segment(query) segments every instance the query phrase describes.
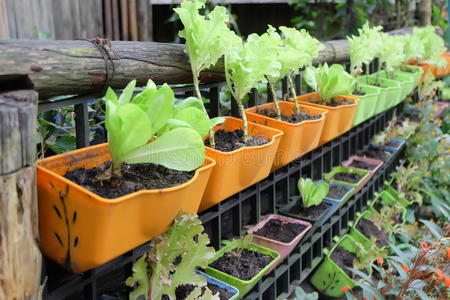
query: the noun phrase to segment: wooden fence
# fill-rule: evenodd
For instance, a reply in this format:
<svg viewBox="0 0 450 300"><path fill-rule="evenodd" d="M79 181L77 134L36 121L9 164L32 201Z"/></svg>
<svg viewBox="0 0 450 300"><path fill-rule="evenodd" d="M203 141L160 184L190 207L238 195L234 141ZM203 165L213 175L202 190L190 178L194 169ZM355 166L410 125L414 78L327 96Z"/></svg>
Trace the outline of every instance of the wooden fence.
<svg viewBox="0 0 450 300"><path fill-rule="evenodd" d="M152 41L152 17L151 0L0 0L0 39L10 38L15 39L46 38L63 39L68 40L101 37L115 40Z"/></svg>

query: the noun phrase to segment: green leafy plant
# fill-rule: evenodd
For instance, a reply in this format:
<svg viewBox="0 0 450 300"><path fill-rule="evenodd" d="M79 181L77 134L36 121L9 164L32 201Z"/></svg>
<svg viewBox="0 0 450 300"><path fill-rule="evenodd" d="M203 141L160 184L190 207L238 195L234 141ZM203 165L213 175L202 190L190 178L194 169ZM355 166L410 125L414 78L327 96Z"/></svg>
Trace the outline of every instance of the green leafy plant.
<svg viewBox="0 0 450 300"><path fill-rule="evenodd" d="M305 70L304 75L305 82L318 93L323 104L331 104L338 95L350 95L353 90L354 80L352 76L346 72L343 66L338 64L334 64L329 67L326 63L318 67L309 67Z"/></svg>
<svg viewBox="0 0 450 300"><path fill-rule="evenodd" d="M294 293L294 297L290 299L297 300L318 300L319 295L318 294L317 292L310 293L306 293L301 287L296 287Z"/></svg>
<svg viewBox="0 0 450 300"><path fill-rule="evenodd" d="M327 195L329 191L329 184L324 181L319 182L315 182L308 178L307 179L301 178L298 182L298 188L300 192L303 202L303 207L305 208L319 205Z"/></svg>
<svg viewBox="0 0 450 300"><path fill-rule="evenodd" d="M376 55L379 59L380 66L387 72L388 76L394 71L394 67L398 66L405 61L405 57L403 51L404 48L403 43L403 39L399 36L395 36L384 33L380 33L380 39L381 45L378 49L378 51ZM377 79L379 78L377 75Z"/></svg>
<svg viewBox="0 0 450 300"><path fill-rule="evenodd" d="M186 40L186 46L185 51L189 56L193 78L195 93L196 97L200 100L202 99L199 87L199 76L202 71L214 65L224 54L227 44L227 40L222 37L230 31L227 25L229 18L226 8L221 6L217 6L205 17L198 12L205 7L206 0L198 0L188 1L186 0L182 2L180 7L174 9L179 16L184 26L183 30L179 32L179 36ZM209 138L210 146L214 148L215 146L213 126L220 122L217 118L210 123ZM203 112L208 116L205 108L203 106Z"/></svg>
<svg viewBox="0 0 450 300"><path fill-rule="evenodd" d="M269 81L274 101L275 103L277 101L274 90L273 91L274 82L286 76L290 90L294 99L295 107L295 112L296 114L300 113L300 109L294 84L292 80L292 75L299 72L301 68L312 65L313 60L317 57L319 53L324 47L318 40L314 38L305 30L298 30L294 28L290 28L283 26L279 28L282 33L284 38L281 41L281 45L277 48L278 52L278 58L277 58L281 65L280 72L278 78L269 77ZM281 37L271 28L269 28L270 32L277 41ZM281 115L278 115L280 120ZM277 112L279 114L279 108Z"/></svg>
<svg viewBox="0 0 450 300"><path fill-rule="evenodd" d="M110 87L105 95L106 111L105 123L108 133L108 145L112 160L112 177L120 180L122 164L151 163L162 165L175 170L188 171L196 169L204 162L205 152L202 138L199 132L203 132L208 121L204 117L202 121L203 114L194 113L198 109L192 106L174 106L174 95L169 86L165 85L158 90L151 80L143 92L132 98L136 81L131 81L123 91L119 98Z"/></svg>
<svg viewBox="0 0 450 300"><path fill-rule="evenodd" d="M429 26L422 28L413 28L413 35L420 39L424 49L423 55L420 57L418 57L419 62L422 62L434 64L438 66L443 67L447 65L446 60L442 58L442 54L446 51L445 42L440 36L436 34L433 26Z"/></svg>
<svg viewBox="0 0 450 300"><path fill-rule="evenodd" d="M425 53L425 49L423 44L419 36L411 34L405 34L398 37L403 40L403 51L405 59L406 62L410 60L414 60L416 61L423 57Z"/></svg>
<svg viewBox="0 0 450 300"><path fill-rule="evenodd" d="M227 40L228 46L225 55L225 73L227 84L235 101L236 101L242 119L244 123L244 140L248 140L248 124L242 101L252 88L257 88L260 82L266 82L266 76L278 77L281 66L277 59L277 54L273 39L269 34L264 34L260 36L256 34L252 34L248 37L247 42L243 44L242 39L230 31L227 36L222 37Z"/></svg>
<svg viewBox="0 0 450 300"><path fill-rule="evenodd" d="M351 66L351 73L353 76L357 76L361 74L363 70L363 65L368 66L376 56L378 50L381 46L381 35L380 31L382 30L382 26L370 27L368 22L363 25L363 27L358 30L358 36L346 37L349 43L349 47Z"/></svg>
<svg viewBox="0 0 450 300"><path fill-rule="evenodd" d="M129 296L129 300L147 299L151 300L162 299L163 294L167 296L172 300L176 299L175 291L177 287L187 284L193 285L195 288L191 293L187 299L200 299L200 294L202 299L219 299L218 295L212 295L211 291L206 287L207 282L205 278L195 273L197 267L203 268L207 267L209 260L213 258L215 254L214 248L208 247L209 241L207 234L203 233L203 227L200 220L196 214L179 214L172 225L167 232L153 239L149 251L133 265L133 275L126 280L126 284L134 289Z"/></svg>

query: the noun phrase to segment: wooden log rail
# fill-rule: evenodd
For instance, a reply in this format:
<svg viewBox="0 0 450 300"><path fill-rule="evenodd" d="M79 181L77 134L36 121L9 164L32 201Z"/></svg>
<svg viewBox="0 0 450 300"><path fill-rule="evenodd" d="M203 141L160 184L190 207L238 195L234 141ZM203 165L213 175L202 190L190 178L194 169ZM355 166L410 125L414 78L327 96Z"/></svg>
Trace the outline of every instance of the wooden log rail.
<svg viewBox="0 0 450 300"><path fill-rule="evenodd" d="M96 40L54 41L28 40L0 40L0 91L16 90L22 88L31 88L39 92L40 100L56 96L65 95L101 94L104 90L105 85L118 89L122 88L132 79L137 79L139 85L145 85L146 81L150 78L159 84L165 83L174 84L191 83L192 79L188 57L184 52L184 46L179 44L172 44L149 42L124 42L95 39ZM330 63L341 62L349 58L348 40L323 41L325 48L315 62L320 63L326 62ZM201 73L201 83L215 82L224 80L223 65L220 61L215 67ZM398 34L410 32L412 28L406 28L389 33Z"/></svg>

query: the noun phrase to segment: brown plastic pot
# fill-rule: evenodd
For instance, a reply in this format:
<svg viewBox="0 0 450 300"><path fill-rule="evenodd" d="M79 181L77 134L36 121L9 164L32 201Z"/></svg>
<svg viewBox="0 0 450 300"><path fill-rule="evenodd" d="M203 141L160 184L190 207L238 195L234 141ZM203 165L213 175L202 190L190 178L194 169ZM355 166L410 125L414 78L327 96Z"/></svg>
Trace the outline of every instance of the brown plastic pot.
<svg viewBox="0 0 450 300"><path fill-rule="evenodd" d="M206 152L207 156L212 158L217 162L212 172L200 205L200 212L239 192L257 182L265 178L269 175L281 137L283 133L278 130L251 122L248 122L248 135L267 139L269 142L263 145L254 147L245 147L229 152L222 152L206 146ZM221 129L228 131L232 131L243 128L243 120L232 117L225 117L225 122L213 128L215 132Z"/></svg>
<svg viewBox="0 0 450 300"><path fill-rule="evenodd" d="M351 129L353 120L359 100L359 98L350 96L338 96L336 101L340 102L344 100L351 100L355 103L347 105L343 105L335 107L313 103L320 100L318 93L314 92L315 93L310 93L299 96L298 99L300 103L309 106L324 109L328 111L325 122L319 142L319 146L322 145L339 136Z"/></svg>
<svg viewBox="0 0 450 300"><path fill-rule="evenodd" d="M76 273L83 272L101 265L150 240L155 236L165 232L180 211L196 213L198 209L207 182L215 163L213 159L207 157L203 166L196 170L194 177L186 183L170 188L155 190L142 190L114 199L104 198L63 177L69 171L79 168L92 168L111 160L107 144L102 144L43 159L37 162L37 182L39 198L39 215L40 247L44 254L69 270Z"/></svg>
<svg viewBox="0 0 450 300"><path fill-rule="evenodd" d="M278 120L258 114L258 110L267 109L273 109L273 103L267 103L258 106L246 109L246 112L248 120L263 125L280 130L283 132L273 165L271 170L275 170L287 164L297 158L314 149L318 146L319 141L328 111L324 109L303 105L300 106L304 112L315 115L321 115L320 119L312 120L306 120L296 124ZM284 101L278 101L283 116L289 116L295 114L295 103Z"/></svg>

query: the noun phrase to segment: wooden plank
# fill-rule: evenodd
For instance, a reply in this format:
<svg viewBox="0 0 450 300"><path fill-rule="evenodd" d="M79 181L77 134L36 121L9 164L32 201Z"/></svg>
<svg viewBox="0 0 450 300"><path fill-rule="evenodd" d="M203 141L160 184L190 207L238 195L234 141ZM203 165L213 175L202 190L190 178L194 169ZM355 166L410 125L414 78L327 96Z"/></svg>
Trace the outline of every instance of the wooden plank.
<svg viewBox="0 0 450 300"><path fill-rule="evenodd" d="M152 4L152 0L143 0L137 2L137 23L139 24L138 29L138 41L153 41L153 19Z"/></svg>
<svg viewBox="0 0 450 300"><path fill-rule="evenodd" d="M119 0L112 0L112 17L113 35L113 39L115 40L119 40L121 39L120 32L120 26L119 7Z"/></svg>
<svg viewBox="0 0 450 300"><path fill-rule="evenodd" d="M8 39L10 36L9 28L8 19L7 9L6 0L0 0L0 39Z"/></svg>
<svg viewBox="0 0 450 300"><path fill-rule="evenodd" d="M127 0L120 0L121 18L121 24L122 40L129 40L129 18L128 5Z"/></svg>
<svg viewBox="0 0 450 300"><path fill-rule="evenodd" d="M133 41L137 41L138 39L138 35L137 16L137 7L136 0L128 0L129 5L129 9L130 17L129 16L130 24L130 30L131 40Z"/></svg>

